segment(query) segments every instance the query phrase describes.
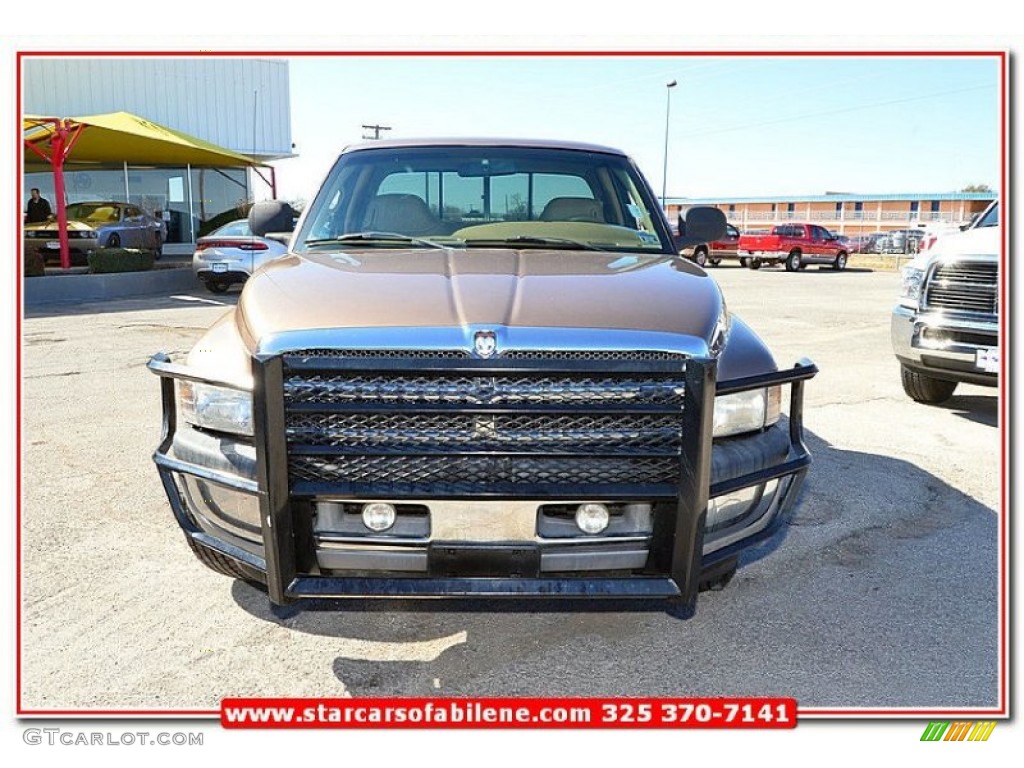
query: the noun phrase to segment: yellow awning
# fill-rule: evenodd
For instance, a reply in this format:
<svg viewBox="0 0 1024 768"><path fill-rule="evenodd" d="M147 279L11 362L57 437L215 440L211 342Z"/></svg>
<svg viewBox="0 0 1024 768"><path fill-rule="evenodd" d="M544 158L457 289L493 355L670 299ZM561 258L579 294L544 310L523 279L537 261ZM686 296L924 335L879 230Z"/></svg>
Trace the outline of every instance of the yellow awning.
<svg viewBox="0 0 1024 768"><path fill-rule="evenodd" d="M126 162L130 165L232 167L260 165L258 161L182 132L174 130L128 112L116 112L107 114L68 118L66 122L69 128L82 127L82 132L66 161L67 165L89 164L120 165ZM36 143L49 155L47 143L54 130L53 119L39 116L24 116L23 121L23 134L26 142ZM34 152L25 151L26 171L43 170L47 167Z"/></svg>

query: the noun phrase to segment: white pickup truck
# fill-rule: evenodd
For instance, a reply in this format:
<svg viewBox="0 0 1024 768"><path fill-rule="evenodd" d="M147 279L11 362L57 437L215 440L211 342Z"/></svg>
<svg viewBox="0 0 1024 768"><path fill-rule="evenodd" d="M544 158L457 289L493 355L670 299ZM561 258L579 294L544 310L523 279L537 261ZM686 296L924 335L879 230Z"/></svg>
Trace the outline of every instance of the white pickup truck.
<svg viewBox="0 0 1024 768"><path fill-rule="evenodd" d="M1000 370L998 319L1000 298L998 277L1001 247L998 201L994 201L967 231L941 235L932 247L920 254L903 270L901 291L898 304L893 310L891 332L894 353L900 362L903 388L917 402L940 403L950 399L959 382L997 387Z"/></svg>

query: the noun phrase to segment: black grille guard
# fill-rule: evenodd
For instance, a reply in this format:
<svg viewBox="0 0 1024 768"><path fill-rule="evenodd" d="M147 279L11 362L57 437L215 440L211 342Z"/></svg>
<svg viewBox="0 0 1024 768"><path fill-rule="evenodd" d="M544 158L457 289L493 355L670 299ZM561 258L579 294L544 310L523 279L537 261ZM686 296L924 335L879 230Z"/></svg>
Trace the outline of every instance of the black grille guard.
<svg viewBox="0 0 1024 768"><path fill-rule="evenodd" d="M668 495L663 488L644 494L658 507L674 506L675 515L656 514L650 557L644 574L625 577L552 578L432 577L367 578L317 575L312 538L312 503L293 496L289 486L289 451L285 436L286 422L284 387L286 355L257 356L252 359L254 424L257 472L256 482L172 457L171 450L177 428L176 378L245 391L245 387L198 375L190 368L172 363L166 354L153 355L147 367L161 378L162 434L154 459L177 522L195 542L264 573L271 602L282 605L302 597L336 598L355 597L623 597L672 598L690 606L695 603L702 563L703 533L708 498L791 475L798 488L812 460L803 439L803 383L817 374L816 365L804 358L791 369L715 384L716 360L688 357L681 372L679 362L656 361L560 360L555 370L550 363L523 368L523 360L407 360L355 358L288 360L289 367L307 365L334 370L431 370L478 375L573 373L628 374L673 372L682 376L682 441L678 454L678 480ZM789 455L783 463L710 486L712 416L715 396L776 385L790 385ZM183 473L259 496L264 559L207 534L191 520L173 474ZM774 533L782 516L771 526L714 554L715 563ZM537 495L533 489L535 498L580 497L578 492ZM635 497L638 487L619 487L622 498ZM615 497L614 489L601 489L601 498Z"/></svg>

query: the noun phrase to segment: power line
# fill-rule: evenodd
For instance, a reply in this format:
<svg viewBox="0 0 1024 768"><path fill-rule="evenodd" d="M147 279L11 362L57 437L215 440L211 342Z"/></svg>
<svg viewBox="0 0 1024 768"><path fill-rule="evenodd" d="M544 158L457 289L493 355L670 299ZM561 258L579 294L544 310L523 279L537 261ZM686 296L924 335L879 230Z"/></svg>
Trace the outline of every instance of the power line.
<svg viewBox="0 0 1024 768"><path fill-rule="evenodd" d="M757 122L747 122L740 125L725 126L712 129L687 132L678 135L683 138L688 138L740 131L761 127L802 120L809 118L823 117L858 111L865 109L927 100L936 96L990 89L992 85L980 85L913 96L874 102L867 102L857 105L837 108L814 112L788 115L784 117Z"/></svg>

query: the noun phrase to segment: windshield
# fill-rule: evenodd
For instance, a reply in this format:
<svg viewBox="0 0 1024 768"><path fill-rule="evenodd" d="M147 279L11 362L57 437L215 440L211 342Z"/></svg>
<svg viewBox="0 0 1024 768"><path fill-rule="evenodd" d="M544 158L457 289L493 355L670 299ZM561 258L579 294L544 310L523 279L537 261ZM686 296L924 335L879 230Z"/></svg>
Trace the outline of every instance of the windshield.
<svg viewBox="0 0 1024 768"><path fill-rule="evenodd" d="M975 225L977 228L998 226L999 222L998 209L998 204L994 204L989 208Z"/></svg>
<svg viewBox="0 0 1024 768"><path fill-rule="evenodd" d="M332 171L306 217L294 245L298 252L325 249L439 247L501 247L674 253L657 204L645 181L628 159L617 154L554 148L433 146L369 148L344 154Z"/></svg>
<svg viewBox="0 0 1024 768"><path fill-rule="evenodd" d="M66 206L66 215L69 220L81 221L91 223L103 223L120 221L118 206L112 203L77 203Z"/></svg>
<svg viewBox="0 0 1024 768"><path fill-rule="evenodd" d="M252 236L252 232L249 226L248 220L243 219L231 222L217 229L211 233L211 236Z"/></svg>

